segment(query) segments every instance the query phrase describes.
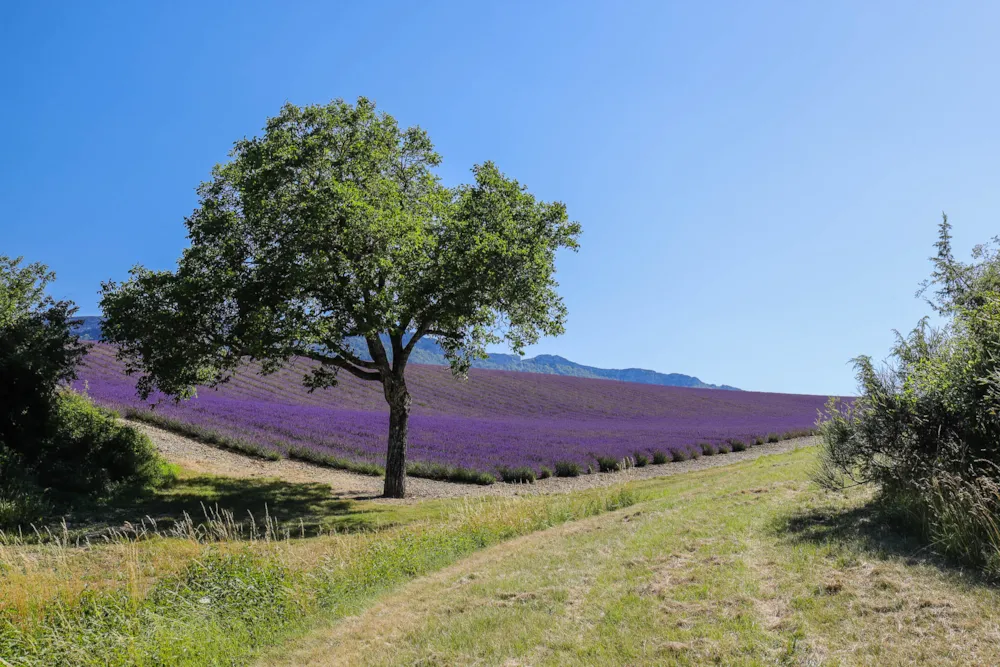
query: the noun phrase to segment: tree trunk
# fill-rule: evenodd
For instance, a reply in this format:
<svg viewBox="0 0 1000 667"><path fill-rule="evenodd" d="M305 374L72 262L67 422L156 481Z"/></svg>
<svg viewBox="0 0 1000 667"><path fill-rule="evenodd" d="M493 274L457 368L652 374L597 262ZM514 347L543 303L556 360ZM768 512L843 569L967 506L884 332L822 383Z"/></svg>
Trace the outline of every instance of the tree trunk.
<svg viewBox="0 0 1000 667"><path fill-rule="evenodd" d="M384 491L384 496L388 498L404 498L406 489L406 458L408 419L411 399L404 384L400 382L386 392L390 410L390 420Z"/></svg>

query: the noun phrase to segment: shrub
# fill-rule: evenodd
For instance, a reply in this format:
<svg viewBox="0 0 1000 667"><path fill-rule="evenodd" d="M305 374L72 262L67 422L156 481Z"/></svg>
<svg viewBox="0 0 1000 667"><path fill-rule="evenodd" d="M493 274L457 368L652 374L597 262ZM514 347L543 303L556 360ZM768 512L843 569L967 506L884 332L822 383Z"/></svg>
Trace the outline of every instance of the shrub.
<svg viewBox="0 0 1000 667"><path fill-rule="evenodd" d="M497 468L501 480L508 483L534 483L536 479L536 474L531 468L526 466L514 467L504 467Z"/></svg>
<svg viewBox="0 0 1000 667"><path fill-rule="evenodd" d="M613 472L621 469L621 462L613 457L601 456L596 457L597 465L600 472Z"/></svg>
<svg viewBox="0 0 1000 667"><path fill-rule="evenodd" d="M691 459L696 459L700 458L703 454L701 447L697 446L692 446L687 449Z"/></svg>
<svg viewBox="0 0 1000 667"><path fill-rule="evenodd" d="M70 504L75 496L108 497L129 489L165 483L173 476L170 468L158 457L150 441L143 434L117 421L117 415L94 406L88 399L64 388L66 383L76 377L76 367L87 351L73 331L75 307L69 302L57 302L44 294L54 275L39 263L21 267L21 260L0 256L0 437L0 492L3 520L12 522L40 512L49 499ZM40 488L49 489L48 500L37 497Z"/></svg>
<svg viewBox="0 0 1000 667"><path fill-rule="evenodd" d="M56 408L52 416L51 435L38 443L35 455L34 477L39 485L63 492L99 497L114 495L124 489L161 485L171 478L170 468L159 458L151 441L136 429L120 423L115 414L94 405L85 397L68 390L57 395Z"/></svg>
<svg viewBox="0 0 1000 667"><path fill-rule="evenodd" d="M732 452L732 445L728 442L722 442L717 445L717 449L718 453L722 454L726 454Z"/></svg>
<svg viewBox="0 0 1000 667"><path fill-rule="evenodd" d="M553 473L548 467L542 466L539 471L538 478L541 479L546 479L552 477Z"/></svg>
<svg viewBox="0 0 1000 667"><path fill-rule="evenodd" d="M667 454L659 450L653 451L652 463L658 465L667 463L670 459Z"/></svg>
<svg viewBox="0 0 1000 667"><path fill-rule="evenodd" d="M484 485L492 485L497 479L491 474L472 469L435 463L411 462L406 465L406 474L418 478L424 478L451 482ZM534 481L533 472L527 469L533 475L530 481ZM374 466L380 470L383 469L379 466Z"/></svg>
<svg viewBox="0 0 1000 667"><path fill-rule="evenodd" d="M762 436L757 436L754 438L753 445L756 446L760 446L764 444L765 444L765 438Z"/></svg>
<svg viewBox="0 0 1000 667"><path fill-rule="evenodd" d="M575 462L565 461L559 461L555 463L555 476L560 477L575 477L581 475L581 466ZM588 475L592 472L589 468L588 470Z"/></svg>
<svg viewBox="0 0 1000 667"><path fill-rule="evenodd" d="M323 452L300 446L292 446L287 449L288 459L299 460L317 465L339 469L348 470L355 473L381 477L384 473L384 469L376 464L351 461Z"/></svg>
<svg viewBox="0 0 1000 667"><path fill-rule="evenodd" d="M707 442L703 442L698 445L701 449L703 455L707 456L711 456L719 453L719 448L713 443Z"/></svg>
<svg viewBox="0 0 1000 667"><path fill-rule="evenodd" d="M743 451L747 450L747 445L745 441L737 439L731 439L727 442L730 444L732 451L736 452Z"/></svg>
<svg viewBox="0 0 1000 667"><path fill-rule="evenodd" d="M671 460L674 462L680 462L688 460L691 457L686 449L675 449L671 451Z"/></svg>
<svg viewBox="0 0 1000 667"><path fill-rule="evenodd" d="M649 458L644 454L636 452L633 457L635 467L645 467L649 462Z"/></svg>
<svg viewBox="0 0 1000 667"><path fill-rule="evenodd" d="M776 433L767 433L766 439L768 443L776 443L780 441L780 436Z"/></svg>
<svg viewBox="0 0 1000 667"><path fill-rule="evenodd" d="M945 327L933 330L925 317L906 338L898 334L888 364L878 368L867 355L854 359L861 396L852 402L832 400L827 405L827 418L820 426L823 443L817 480L826 487L839 488L847 482L874 485L879 491L878 499L887 506L902 509L941 552L986 568L992 575L1000 575L1000 533L995 518L1000 515L1000 448L996 447L1000 426L1000 255L996 243L976 248L971 265L959 262L952 256L950 229L946 218L942 221L932 275L920 293L937 286L931 305L944 318Z"/></svg>
<svg viewBox="0 0 1000 667"><path fill-rule="evenodd" d="M52 513L54 508L41 490L28 482L6 482L0 492L0 526L27 526L38 523L45 517Z"/></svg>

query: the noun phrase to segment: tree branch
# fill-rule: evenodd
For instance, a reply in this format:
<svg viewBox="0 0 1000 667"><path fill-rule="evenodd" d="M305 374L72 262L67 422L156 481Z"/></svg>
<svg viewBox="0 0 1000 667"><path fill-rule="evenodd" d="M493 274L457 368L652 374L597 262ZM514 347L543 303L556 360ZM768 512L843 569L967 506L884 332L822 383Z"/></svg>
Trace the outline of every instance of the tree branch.
<svg viewBox="0 0 1000 667"><path fill-rule="evenodd" d="M338 356L355 365L367 369L378 370L378 365L373 361L366 361L347 351L339 348L335 350Z"/></svg>
<svg viewBox="0 0 1000 667"><path fill-rule="evenodd" d="M378 336L366 336L365 339L370 353L379 371L387 375L391 370L384 347Z"/></svg>
<svg viewBox="0 0 1000 667"><path fill-rule="evenodd" d="M308 358L326 365L332 365L347 371L360 379L372 381L380 381L382 378L381 373L362 369L340 356L329 356L310 350L301 351L301 356Z"/></svg>

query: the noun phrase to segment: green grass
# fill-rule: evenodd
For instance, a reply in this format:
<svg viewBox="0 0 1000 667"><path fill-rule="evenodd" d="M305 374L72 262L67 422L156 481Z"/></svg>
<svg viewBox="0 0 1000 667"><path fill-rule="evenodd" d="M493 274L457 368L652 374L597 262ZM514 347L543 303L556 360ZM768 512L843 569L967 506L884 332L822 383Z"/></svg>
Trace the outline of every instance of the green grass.
<svg viewBox="0 0 1000 667"><path fill-rule="evenodd" d="M974 576L931 558L922 543L894 529L862 489L834 495L817 489L808 479L816 458L811 449L596 491L511 498L451 499L417 503L357 502L332 498L327 487L262 480L230 480L181 472L177 485L122 511L126 517L148 510L166 518L211 501L234 510L179 538L154 537L77 547L55 544L0 546L0 655L13 664L244 664L258 657L266 664L908 664L988 664L1000 662L998 593ZM270 519L259 519L254 530L232 518L264 500ZM296 539L297 517L313 537Z"/></svg>
<svg viewBox="0 0 1000 667"><path fill-rule="evenodd" d="M998 664L1000 654L995 628L1000 621L1000 595L977 577L931 558L918 540L893 530L862 489L839 495L817 490L807 479L815 460L812 449L768 457L728 467L645 481L635 487L645 501L620 513L599 516L495 546L434 576L415 581L349 623L319 629L270 656L266 664L530 664L545 665L638 664L727 665L818 664Z"/></svg>
<svg viewBox="0 0 1000 667"><path fill-rule="evenodd" d="M318 621L356 613L381 593L485 547L538 530L633 504L638 499L628 488L608 489L557 497L481 498L411 504L359 503L329 499L329 489L318 486L262 482L248 495L237 489L248 481L183 475L178 487L154 500L175 512L195 498L240 504L268 496L286 509L252 520L239 521L235 513L211 511L201 526L183 522L164 536L149 532L95 545L56 532L43 544L25 544L10 536L0 550L0 656L15 664L242 664L263 647L276 644ZM354 532L335 532L300 540L287 524L296 512L356 523ZM381 530L357 530L362 525Z"/></svg>

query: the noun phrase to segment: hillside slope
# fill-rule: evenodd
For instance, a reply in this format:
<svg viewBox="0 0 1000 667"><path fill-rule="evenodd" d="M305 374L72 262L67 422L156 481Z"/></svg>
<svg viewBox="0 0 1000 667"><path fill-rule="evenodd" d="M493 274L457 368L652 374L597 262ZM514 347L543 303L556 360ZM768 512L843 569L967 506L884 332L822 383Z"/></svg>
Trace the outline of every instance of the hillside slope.
<svg viewBox="0 0 1000 667"><path fill-rule="evenodd" d="M491 353L488 359L475 361L472 367L486 369L503 370L622 381L653 385L734 390L740 389L727 385L716 385L703 382L697 377L676 373L662 373L642 368L606 369L583 365L556 355L540 355L533 358L523 358L512 354ZM434 340L424 339L419 341L411 356L412 363L434 365L447 365L443 350ZM99 341L101 336L101 318L93 316L79 317L83 322L78 332L84 340ZM366 346L361 339L355 339L352 344L357 353L365 359L369 359ZM386 339L386 349L391 349Z"/></svg>
<svg viewBox="0 0 1000 667"><path fill-rule="evenodd" d="M473 368L467 381L456 380L445 366L414 364L408 369L408 385L413 399L408 438L410 460L490 472L505 466L551 467L562 460L577 463L584 470L599 463L596 458L662 454L688 456L696 445L737 439L746 443L769 434L792 434L811 429L827 397L658 386L587 378ZM201 389L197 399L179 404L164 400L154 410L157 416L181 421L244 440L281 457L294 448L376 465L384 459L388 423L386 402L380 385L342 373L337 387L309 393L302 385L302 379L314 366L314 362L299 359L272 375L261 377L251 365L216 390ZM96 343L87 357L76 384L99 403L124 411L148 409L135 396L135 378L127 378L110 345Z"/></svg>

